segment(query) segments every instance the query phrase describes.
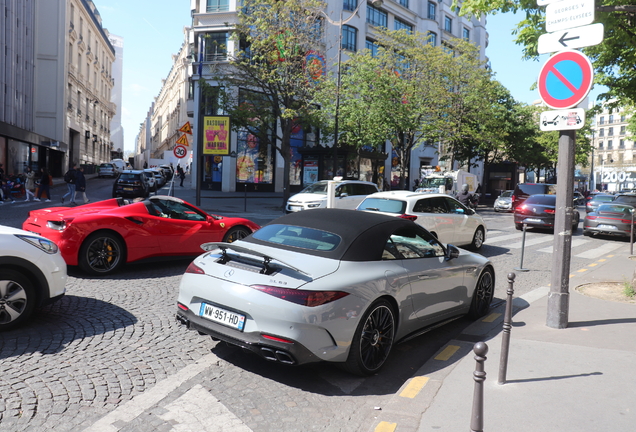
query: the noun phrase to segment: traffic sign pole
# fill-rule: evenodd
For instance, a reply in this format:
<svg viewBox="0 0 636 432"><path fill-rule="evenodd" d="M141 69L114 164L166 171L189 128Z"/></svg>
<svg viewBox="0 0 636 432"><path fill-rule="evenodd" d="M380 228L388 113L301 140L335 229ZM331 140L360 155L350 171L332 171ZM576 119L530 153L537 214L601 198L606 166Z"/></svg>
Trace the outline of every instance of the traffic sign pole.
<svg viewBox="0 0 636 432"><path fill-rule="evenodd" d="M549 293L546 325L551 328L562 329L567 327L569 311L569 276L571 260L572 225L574 214L573 190L574 186L575 148L576 131L561 131L559 141L559 148L557 170L557 185L553 250L553 262L551 276L551 284Z"/></svg>

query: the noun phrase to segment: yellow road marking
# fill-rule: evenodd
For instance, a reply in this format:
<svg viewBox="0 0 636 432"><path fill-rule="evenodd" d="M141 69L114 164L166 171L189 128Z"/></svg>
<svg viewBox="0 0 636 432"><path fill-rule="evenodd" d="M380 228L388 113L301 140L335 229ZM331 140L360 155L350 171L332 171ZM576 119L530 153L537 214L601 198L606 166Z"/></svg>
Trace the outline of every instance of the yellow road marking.
<svg viewBox="0 0 636 432"><path fill-rule="evenodd" d="M452 355L459 350L460 347L458 346L449 345L439 354L433 359L438 360L444 361L449 360Z"/></svg>
<svg viewBox="0 0 636 432"><path fill-rule="evenodd" d="M396 431L397 423L391 423L383 421L378 424L374 431L377 432L392 432Z"/></svg>
<svg viewBox="0 0 636 432"><path fill-rule="evenodd" d="M570 278L574 277L574 274L570 274L569 277Z"/></svg>
<svg viewBox="0 0 636 432"><path fill-rule="evenodd" d="M616 255L607 255L607 258L611 258L615 256Z"/></svg>
<svg viewBox="0 0 636 432"><path fill-rule="evenodd" d="M496 319L502 315L499 313L492 313L483 319L482 322L492 322Z"/></svg>
<svg viewBox="0 0 636 432"><path fill-rule="evenodd" d="M582 269L577 270L577 272L584 272L588 270L589 269L584 268Z"/></svg>
<svg viewBox="0 0 636 432"><path fill-rule="evenodd" d="M605 259L600 259L597 261L601 262L605 262L607 260Z"/></svg>
<svg viewBox="0 0 636 432"><path fill-rule="evenodd" d="M592 267L599 265L598 264L598 263L592 263L587 266Z"/></svg>
<svg viewBox="0 0 636 432"><path fill-rule="evenodd" d="M400 397L413 398L419 393L421 389L425 386L429 379L428 377L414 377L411 381L406 387L399 395Z"/></svg>

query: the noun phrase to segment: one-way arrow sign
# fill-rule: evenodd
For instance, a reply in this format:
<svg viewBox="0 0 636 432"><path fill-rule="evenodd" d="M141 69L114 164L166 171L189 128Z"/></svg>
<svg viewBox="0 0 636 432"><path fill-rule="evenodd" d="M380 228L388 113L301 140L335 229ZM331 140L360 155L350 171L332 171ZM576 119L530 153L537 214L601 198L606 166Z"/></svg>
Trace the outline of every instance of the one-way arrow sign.
<svg viewBox="0 0 636 432"><path fill-rule="evenodd" d="M574 49L583 47L596 45L603 41L604 35L604 27L602 23L596 23L590 25L568 29L541 35L538 40L538 53L543 54L555 52L567 49Z"/></svg>

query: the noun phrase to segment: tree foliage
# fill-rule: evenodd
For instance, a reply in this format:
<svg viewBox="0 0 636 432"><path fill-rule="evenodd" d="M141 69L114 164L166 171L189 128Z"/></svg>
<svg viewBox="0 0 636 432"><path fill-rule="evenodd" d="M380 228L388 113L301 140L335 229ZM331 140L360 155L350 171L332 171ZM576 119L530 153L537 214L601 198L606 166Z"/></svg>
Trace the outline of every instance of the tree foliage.
<svg viewBox="0 0 636 432"><path fill-rule="evenodd" d="M290 141L293 128L299 121L309 128L316 120L316 108L313 103L316 86L310 78L306 60L308 53L320 46L322 39L320 19L325 3L318 0L243 0L238 16L239 21L233 38L234 44L242 48L230 59L229 67L216 69L215 79L225 90L222 98L224 107L231 117L233 130L246 129L250 133L259 137L262 143L270 143L284 160L283 179L283 206L289 197L289 183L291 152ZM240 93L235 89L244 89Z"/></svg>
<svg viewBox="0 0 636 432"><path fill-rule="evenodd" d="M598 0L596 4L595 22L604 23L605 33L603 42L597 46L587 47L582 50L590 58L595 69L595 83L607 86L608 92L599 95L599 99L615 100L616 105L624 105L636 103L636 47L636 5L628 4L626 0ZM519 22L515 31L517 43L524 46L524 58L534 58L538 56L537 48L539 35L546 33L545 26L545 7L538 7L535 0L463 0L460 15L477 15L492 13L525 11L525 18ZM454 0L454 5L459 2Z"/></svg>

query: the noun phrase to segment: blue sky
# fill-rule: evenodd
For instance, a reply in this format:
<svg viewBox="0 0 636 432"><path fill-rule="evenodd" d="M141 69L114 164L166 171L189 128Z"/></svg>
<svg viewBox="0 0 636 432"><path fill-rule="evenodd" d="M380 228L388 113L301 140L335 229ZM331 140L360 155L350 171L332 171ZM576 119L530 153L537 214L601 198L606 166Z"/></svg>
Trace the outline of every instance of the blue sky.
<svg viewBox="0 0 636 432"><path fill-rule="evenodd" d="M122 123L124 130L124 147L126 151L133 151L135 138L152 102L161 89L161 80L166 78L172 66L172 55L178 52L184 40L183 28L192 24L190 12L190 0L93 0L102 18L103 25L110 33L123 37L124 45ZM529 104L540 98L536 90L530 90L548 56L543 54L538 61L522 61L522 48L513 42L514 36L510 33L522 16L508 13L489 16L487 20L487 28L489 35L489 45L486 51L497 79L510 90L516 100Z"/></svg>

